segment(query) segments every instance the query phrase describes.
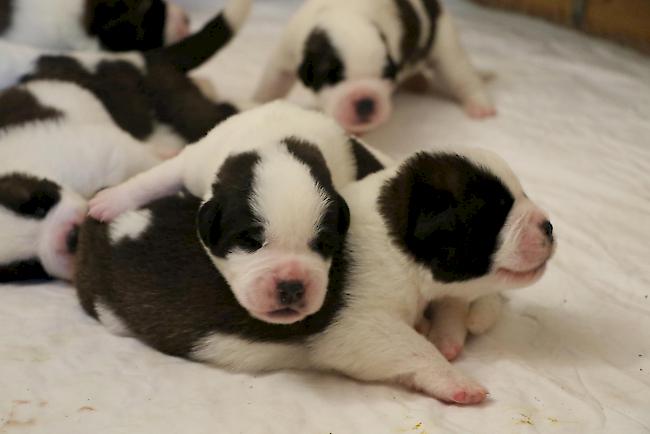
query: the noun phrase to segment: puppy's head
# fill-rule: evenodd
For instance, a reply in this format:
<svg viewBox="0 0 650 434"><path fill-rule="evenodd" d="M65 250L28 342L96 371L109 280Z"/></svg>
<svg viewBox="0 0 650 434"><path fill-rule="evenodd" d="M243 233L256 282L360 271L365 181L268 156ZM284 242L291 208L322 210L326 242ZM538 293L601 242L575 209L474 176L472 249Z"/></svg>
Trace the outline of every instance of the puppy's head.
<svg viewBox="0 0 650 434"><path fill-rule="evenodd" d="M133 50L144 51L156 48L176 42L186 37L189 33L189 18L179 6L162 0L86 0L86 7L84 21L89 34L97 36L104 48L114 51L128 51Z"/></svg>
<svg viewBox="0 0 650 434"><path fill-rule="evenodd" d="M555 248L552 226L546 214L526 196L518 180L504 161L492 153L480 150L470 150L463 156L452 153L419 153L405 162L396 175L383 186L379 201L381 211L393 241L410 257L430 270L435 280L446 283L462 282L479 280L480 286L488 290L498 290L526 286L540 278Z"/></svg>
<svg viewBox="0 0 650 434"><path fill-rule="evenodd" d="M387 120L392 110L391 96L394 89L394 82L397 72L397 67L389 52L385 38L376 25L361 15L353 14L324 13L317 25L308 35L303 49L302 62L299 67L298 74L303 84L316 93L324 110L339 122L348 132L361 133L371 130Z"/></svg>
<svg viewBox="0 0 650 434"><path fill-rule="evenodd" d="M329 172L322 156L315 146L292 138L279 145L273 145L264 149L230 156L223 165L212 188L212 195L201 207L198 214L198 233L211 259L227 281L239 303L255 318L271 323L289 324L300 320L320 310L326 296L331 258L342 247L349 224L349 211L345 202L333 189Z"/></svg>
<svg viewBox="0 0 650 434"><path fill-rule="evenodd" d="M74 248L76 229L87 213L86 202L78 195L50 181L19 173L0 176L0 253L0 281L26 280L51 276L70 280L73 272L72 252Z"/></svg>

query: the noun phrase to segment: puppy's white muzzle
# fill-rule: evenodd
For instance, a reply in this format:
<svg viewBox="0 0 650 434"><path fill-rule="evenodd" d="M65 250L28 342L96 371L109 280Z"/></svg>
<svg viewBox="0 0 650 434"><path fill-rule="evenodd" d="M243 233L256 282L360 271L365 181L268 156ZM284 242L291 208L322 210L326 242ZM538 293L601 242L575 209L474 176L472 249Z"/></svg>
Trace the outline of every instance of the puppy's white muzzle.
<svg viewBox="0 0 650 434"><path fill-rule="evenodd" d="M324 110L338 122L346 131L357 134L367 132L386 122L390 116L392 109L391 97L392 91L392 83L386 80L372 79L361 79L359 80L348 80L330 89L326 89L321 92L321 97Z"/></svg>
<svg viewBox="0 0 650 434"><path fill-rule="evenodd" d="M167 9L165 25L164 41L165 45L170 45L183 39L190 34L190 21L188 16L182 8L173 3L167 2Z"/></svg>
<svg viewBox="0 0 650 434"><path fill-rule="evenodd" d="M239 258L231 258L219 261L218 266L228 281L238 302L254 317L265 322L277 324L288 324L299 321L316 312L321 308L325 298L328 282L329 262L323 260L314 253L308 252L302 254L281 252L270 250L249 255L238 254Z"/></svg>
<svg viewBox="0 0 650 434"><path fill-rule="evenodd" d="M509 231L505 234L503 244L495 261L496 275L514 285L525 285L533 283L543 275L548 261L552 256L556 247L552 224L545 213L530 201L526 201L514 208L506 225Z"/></svg>

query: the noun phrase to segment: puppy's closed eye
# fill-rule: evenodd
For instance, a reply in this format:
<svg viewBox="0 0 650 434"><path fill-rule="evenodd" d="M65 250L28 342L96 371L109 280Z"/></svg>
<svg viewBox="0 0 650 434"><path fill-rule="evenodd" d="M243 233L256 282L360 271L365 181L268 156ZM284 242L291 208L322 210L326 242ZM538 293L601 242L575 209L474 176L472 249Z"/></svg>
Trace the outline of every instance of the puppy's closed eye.
<svg viewBox="0 0 650 434"><path fill-rule="evenodd" d="M254 227L241 232L236 236L236 237L233 243L234 246L251 253L256 251L262 248L264 244L264 239L262 229L258 227Z"/></svg>

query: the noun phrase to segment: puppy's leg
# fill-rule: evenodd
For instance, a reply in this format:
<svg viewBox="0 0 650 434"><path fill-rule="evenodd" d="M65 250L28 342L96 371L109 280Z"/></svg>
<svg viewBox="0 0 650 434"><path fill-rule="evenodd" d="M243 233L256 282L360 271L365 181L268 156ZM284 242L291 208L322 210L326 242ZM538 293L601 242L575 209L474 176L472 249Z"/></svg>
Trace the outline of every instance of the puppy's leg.
<svg viewBox="0 0 650 434"><path fill-rule="evenodd" d="M484 118L497 114L494 106L486 92L483 80L471 64L466 52L461 45L455 26L449 14L443 12L438 19L435 41L429 61L450 87L452 92L461 103L468 116L475 118Z"/></svg>
<svg viewBox="0 0 650 434"><path fill-rule="evenodd" d="M473 302L469 310L466 322L466 325L470 332L475 335L482 334L489 330L497 321L501 313L504 301L500 294L494 294L482 297Z"/></svg>
<svg viewBox="0 0 650 434"><path fill-rule="evenodd" d="M183 153L145 172L139 174L119 185L100 191L89 203L89 215L100 221L110 221L125 211L135 209L151 201L176 192L183 186Z"/></svg>
<svg viewBox="0 0 650 434"><path fill-rule="evenodd" d="M289 58L287 44L283 43L275 52L264 71L259 85L253 97L255 101L263 103L284 97L290 92L297 78L295 67L292 68L288 59Z"/></svg>
<svg viewBox="0 0 650 434"><path fill-rule="evenodd" d="M469 303L464 300L453 298L444 298L434 304L434 312L432 318L432 322L428 338L440 351L448 360L454 360L462 351L465 341L467 332L466 321L469 307Z"/></svg>
<svg viewBox="0 0 650 434"><path fill-rule="evenodd" d="M362 315L350 315L338 322L312 343L312 362L320 368L336 370L357 379L368 381L382 381L398 383L444 401L462 404L473 404L481 402L486 396L487 392L482 386L453 367L427 339L416 332L412 327L396 318L378 312L371 316L366 313Z"/></svg>

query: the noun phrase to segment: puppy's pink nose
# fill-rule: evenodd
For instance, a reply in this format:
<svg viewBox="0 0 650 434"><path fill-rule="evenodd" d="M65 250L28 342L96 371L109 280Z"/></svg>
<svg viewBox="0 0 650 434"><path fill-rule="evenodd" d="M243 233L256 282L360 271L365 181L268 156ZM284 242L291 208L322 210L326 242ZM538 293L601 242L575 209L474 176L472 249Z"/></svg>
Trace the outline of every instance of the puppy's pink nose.
<svg viewBox="0 0 650 434"><path fill-rule="evenodd" d="M287 306L292 305L300 301L303 297L305 293L305 288L303 282L298 280L288 280L284 281L277 282L278 298L282 305Z"/></svg>

